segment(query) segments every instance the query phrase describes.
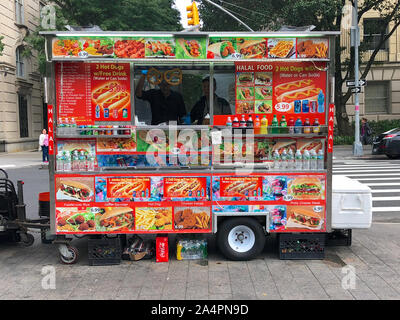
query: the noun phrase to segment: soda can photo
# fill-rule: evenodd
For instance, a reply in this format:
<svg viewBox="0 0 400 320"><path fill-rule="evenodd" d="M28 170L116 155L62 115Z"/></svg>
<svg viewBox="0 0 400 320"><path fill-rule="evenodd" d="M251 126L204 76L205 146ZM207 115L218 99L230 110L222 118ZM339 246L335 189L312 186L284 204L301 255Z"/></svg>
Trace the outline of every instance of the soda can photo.
<svg viewBox="0 0 400 320"><path fill-rule="evenodd" d="M104 108L104 118L109 118L109 109L108 108Z"/></svg>
<svg viewBox="0 0 400 320"><path fill-rule="evenodd" d="M302 113L309 113L309 101L307 100L302 100Z"/></svg>
<svg viewBox="0 0 400 320"><path fill-rule="evenodd" d="M95 112L95 116L96 118L100 118L100 106L98 105L96 105Z"/></svg>
<svg viewBox="0 0 400 320"><path fill-rule="evenodd" d="M294 103L294 112L297 113L301 113L301 101L299 100L295 100Z"/></svg>
<svg viewBox="0 0 400 320"><path fill-rule="evenodd" d="M310 113L316 113L317 111L317 101L313 100L314 101L310 101Z"/></svg>

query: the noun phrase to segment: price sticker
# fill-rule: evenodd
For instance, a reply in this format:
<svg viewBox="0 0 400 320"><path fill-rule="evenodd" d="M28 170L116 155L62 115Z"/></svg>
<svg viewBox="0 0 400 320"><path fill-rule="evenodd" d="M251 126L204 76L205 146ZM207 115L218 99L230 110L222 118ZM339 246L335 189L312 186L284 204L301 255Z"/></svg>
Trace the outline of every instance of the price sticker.
<svg viewBox="0 0 400 320"><path fill-rule="evenodd" d="M220 131L211 131L211 136L212 144L215 145L220 145L222 142L222 132Z"/></svg>

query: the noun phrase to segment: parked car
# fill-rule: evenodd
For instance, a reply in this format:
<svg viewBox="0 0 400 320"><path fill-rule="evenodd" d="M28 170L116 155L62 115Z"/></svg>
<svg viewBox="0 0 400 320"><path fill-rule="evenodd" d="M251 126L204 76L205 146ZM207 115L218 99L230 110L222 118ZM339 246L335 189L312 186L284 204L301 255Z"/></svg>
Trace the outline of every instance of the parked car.
<svg viewBox="0 0 400 320"><path fill-rule="evenodd" d="M372 154L384 154L391 159L396 158L400 158L400 128L395 128L374 137L372 145Z"/></svg>

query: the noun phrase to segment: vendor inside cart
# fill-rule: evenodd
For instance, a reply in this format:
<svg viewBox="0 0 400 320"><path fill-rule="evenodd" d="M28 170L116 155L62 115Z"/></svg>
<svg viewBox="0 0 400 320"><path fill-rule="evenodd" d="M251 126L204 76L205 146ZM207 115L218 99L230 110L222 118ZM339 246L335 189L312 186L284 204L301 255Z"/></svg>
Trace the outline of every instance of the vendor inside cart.
<svg viewBox="0 0 400 320"><path fill-rule="evenodd" d="M205 117L210 114L210 77L208 76L202 80L202 87L203 95L196 103L193 107L190 113L191 122L200 125L202 124ZM224 99L220 97L215 93L217 84L215 78L213 78L214 99L214 103L213 114L216 115L231 115L231 110L229 102Z"/></svg>
<svg viewBox="0 0 400 320"><path fill-rule="evenodd" d="M179 124L183 123L183 118L186 114L186 107L182 95L175 91L171 90L170 85L167 81L163 80L159 84L159 89L152 89L145 91L143 89L145 82L147 70L143 70L142 74L136 87L135 94L137 98L148 101L150 105L152 117L151 120L151 125L157 125L171 121L175 121Z"/></svg>

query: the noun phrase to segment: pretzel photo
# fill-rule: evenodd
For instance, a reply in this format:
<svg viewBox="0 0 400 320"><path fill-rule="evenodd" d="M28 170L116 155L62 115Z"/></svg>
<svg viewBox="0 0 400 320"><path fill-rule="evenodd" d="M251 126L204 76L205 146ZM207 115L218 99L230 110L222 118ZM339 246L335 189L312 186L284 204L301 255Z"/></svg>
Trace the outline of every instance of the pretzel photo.
<svg viewBox="0 0 400 320"><path fill-rule="evenodd" d="M149 69L147 75L147 81L151 84L155 85L159 85L163 79L163 73L153 67Z"/></svg>
<svg viewBox="0 0 400 320"><path fill-rule="evenodd" d="M164 72L164 80L169 84L174 86L175 85L179 85L182 81L182 72L179 68L175 68Z"/></svg>

